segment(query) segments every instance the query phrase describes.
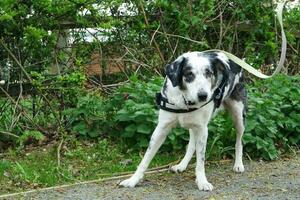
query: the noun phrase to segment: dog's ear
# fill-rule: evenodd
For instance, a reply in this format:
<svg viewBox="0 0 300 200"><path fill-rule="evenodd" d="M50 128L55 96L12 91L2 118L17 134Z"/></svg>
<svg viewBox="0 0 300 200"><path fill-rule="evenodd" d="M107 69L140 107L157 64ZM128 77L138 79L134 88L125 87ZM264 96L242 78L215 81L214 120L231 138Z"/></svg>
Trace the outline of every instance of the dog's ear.
<svg viewBox="0 0 300 200"><path fill-rule="evenodd" d="M165 68L165 72L167 76L170 80L172 83L173 87L179 86L182 85L183 71L183 67L186 65L187 59L183 57L181 60L173 62L172 64L167 64Z"/></svg>
<svg viewBox="0 0 300 200"><path fill-rule="evenodd" d="M211 65L212 65L215 76L216 77L218 77L219 74L221 74L226 77L227 77L228 69L228 63L226 63L226 61L217 57L214 57L211 61Z"/></svg>

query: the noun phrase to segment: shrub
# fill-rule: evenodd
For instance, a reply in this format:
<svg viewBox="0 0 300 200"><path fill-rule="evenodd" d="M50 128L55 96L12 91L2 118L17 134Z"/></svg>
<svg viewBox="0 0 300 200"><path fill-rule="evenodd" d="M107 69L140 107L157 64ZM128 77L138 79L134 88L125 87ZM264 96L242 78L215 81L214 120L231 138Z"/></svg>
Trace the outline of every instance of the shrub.
<svg viewBox="0 0 300 200"><path fill-rule="evenodd" d="M115 113L114 120L118 129L114 133L115 136L120 136L129 142L130 146L134 148L144 148L148 146L149 139L151 135L157 124L158 110L155 104L155 94L160 91L163 80L160 76L152 79L148 82L144 82L140 81L135 76L131 78L131 82L120 88L118 90L114 95L113 99L110 104L113 108L115 104L118 107ZM163 148L168 150L172 149L178 149L182 148L184 143L183 144L182 140L188 140L188 134L182 129L174 129L171 134L169 134L168 138Z"/></svg>
<svg viewBox="0 0 300 200"><path fill-rule="evenodd" d="M73 132L77 133L81 136L94 138L99 137L103 129L103 125L106 121L106 116L104 108L104 102L100 96L96 94L90 93L86 95L80 95L77 100L77 107L65 109L63 114L67 119L68 122L67 127L69 129Z"/></svg>
<svg viewBox="0 0 300 200"><path fill-rule="evenodd" d="M300 77L291 77L279 75L269 80L259 81L248 85L249 101L249 110L247 115L246 128L243 140L245 147L245 152L253 156L271 160L276 159L281 152L287 150L291 146L300 144L300 108L299 104L300 89L299 87ZM132 148L142 148L147 147L149 139L157 123L157 110L154 101L155 93L160 90L162 83L162 78L156 78L152 79L148 82L143 82L133 78L130 83L118 89L118 90L110 104L117 105L114 118L118 130L114 131L114 135L124 138L128 141ZM220 158L225 155L234 155L235 133L230 117L226 114L220 114L209 124L209 137L207 151L207 157L211 156ZM163 146L165 150L180 149L187 144L188 136L187 131L180 128L176 128L172 132ZM282 89L277 87L282 85Z"/></svg>
<svg viewBox="0 0 300 200"><path fill-rule="evenodd" d="M260 155L266 159L273 159L277 158L281 151L286 149L293 145L300 145L300 90L299 85L300 81L300 77L291 77L280 75L267 81L256 81L250 89L249 87L249 109L246 130L243 140L245 144L245 150L257 156Z"/></svg>

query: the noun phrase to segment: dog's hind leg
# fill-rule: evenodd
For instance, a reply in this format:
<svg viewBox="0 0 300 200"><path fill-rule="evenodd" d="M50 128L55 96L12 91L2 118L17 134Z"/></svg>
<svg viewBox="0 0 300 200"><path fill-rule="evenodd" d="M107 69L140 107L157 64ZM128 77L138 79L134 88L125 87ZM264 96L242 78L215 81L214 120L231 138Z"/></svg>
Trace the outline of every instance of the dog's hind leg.
<svg viewBox="0 0 300 200"><path fill-rule="evenodd" d="M193 132L192 129L189 129L189 134L190 136L188 145L185 156L184 157L179 164L175 165L171 167L171 171L176 172L176 173L185 171L189 162L191 159L195 151L195 137Z"/></svg>
<svg viewBox="0 0 300 200"><path fill-rule="evenodd" d="M135 187L136 184L140 182L152 159L158 150L165 140L171 128L175 125L177 121L176 122L177 117L172 113L167 112L162 110L160 110L159 118L159 122L152 135L151 138L148 148L142 160L134 174L128 179L124 180L119 184L125 187Z"/></svg>
<svg viewBox="0 0 300 200"><path fill-rule="evenodd" d="M235 154L235 161L233 169L235 172L239 172L240 173L244 172L244 167L242 159L243 152L242 137L244 132L245 126L244 127L245 115L245 109L246 111L245 105L242 101L230 100L226 102L226 107L231 114L232 116L236 131L236 135Z"/></svg>

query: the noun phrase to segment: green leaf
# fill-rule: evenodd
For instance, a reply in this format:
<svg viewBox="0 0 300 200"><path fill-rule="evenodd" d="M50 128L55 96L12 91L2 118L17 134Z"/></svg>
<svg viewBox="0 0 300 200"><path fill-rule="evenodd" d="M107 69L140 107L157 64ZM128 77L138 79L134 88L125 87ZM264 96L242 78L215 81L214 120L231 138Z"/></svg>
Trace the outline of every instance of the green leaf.
<svg viewBox="0 0 300 200"><path fill-rule="evenodd" d="M84 136L85 136L88 130L88 129L85 123L83 122L81 122L79 123L73 127L73 131L74 131Z"/></svg>
<svg viewBox="0 0 300 200"><path fill-rule="evenodd" d="M140 138L138 141L140 147L148 147L149 143L148 139L144 138Z"/></svg>
<svg viewBox="0 0 300 200"><path fill-rule="evenodd" d="M246 133L244 134L242 139L243 139L244 144L250 143L254 143L256 140L256 138L250 134L248 133Z"/></svg>
<svg viewBox="0 0 300 200"><path fill-rule="evenodd" d="M149 134L152 133L152 128L145 124L140 124L139 126L138 124L137 131L137 132L145 134Z"/></svg>
<svg viewBox="0 0 300 200"><path fill-rule="evenodd" d="M87 132L90 137L94 138L99 136L100 135L100 131L98 130L92 130Z"/></svg>

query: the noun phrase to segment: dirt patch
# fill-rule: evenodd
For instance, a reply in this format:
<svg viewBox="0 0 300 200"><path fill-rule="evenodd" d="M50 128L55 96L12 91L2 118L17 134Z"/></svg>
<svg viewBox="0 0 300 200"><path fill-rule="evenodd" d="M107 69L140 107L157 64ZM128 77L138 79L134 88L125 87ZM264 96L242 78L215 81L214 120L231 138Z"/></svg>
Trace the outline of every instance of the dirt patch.
<svg viewBox="0 0 300 200"><path fill-rule="evenodd" d="M142 183L135 188L130 189L126 188L122 188L117 185L120 180L107 182L103 183L72 186L67 188L44 191L39 191L28 194L2 198L3 199L68 199L72 200L83 199L101 199L108 200L113 199L132 200L137 199L156 200L187 199L191 200L196 199L284 199L300 199L300 154L291 157L272 162L255 162L249 161L245 162L245 173L241 174L237 174L232 171L232 163L228 162L215 164L208 164L206 168L208 180L214 185L214 190L211 192L198 191L195 181L194 169L192 168L181 174L175 174L168 172L152 175L147 175Z"/></svg>

